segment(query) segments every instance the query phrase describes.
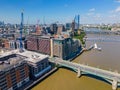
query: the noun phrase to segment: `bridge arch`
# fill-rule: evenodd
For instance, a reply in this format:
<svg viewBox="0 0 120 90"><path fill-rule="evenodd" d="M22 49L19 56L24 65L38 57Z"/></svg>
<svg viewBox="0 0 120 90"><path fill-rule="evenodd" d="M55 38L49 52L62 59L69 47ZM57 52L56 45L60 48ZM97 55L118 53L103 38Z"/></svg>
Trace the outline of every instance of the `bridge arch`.
<svg viewBox="0 0 120 90"><path fill-rule="evenodd" d="M96 79L106 83L110 85L112 84L112 81L105 78L101 77L100 76L88 73L84 73L83 71L82 75L88 77Z"/></svg>
<svg viewBox="0 0 120 90"><path fill-rule="evenodd" d="M62 60L53 60L55 61L52 60L50 61L54 63L59 66L57 66L57 67L61 68L59 67L74 71L75 72L77 72L77 77L80 77L82 75L88 74L85 76L90 75L95 77L91 77L94 78L96 77L96 79L101 80L107 83L112 85L112 89L115 90L117 89L120 84L120 74L118 73L113 72L97 68L81 64L70 62Z"/></svg>
<svg viewBox="0 0 120 90"><path fill-rule="evenodd" d="M105 78L100 77L100 76L88 73L82 71L82 76L84 76L96 79L104 82L111 85L112 83L112 81ZM70 70L76 73L78 72L77 68L70 67L61 65L60 65L57 67L65 69Z"/></svg>
<svg viewBox="0 0 120 90"><path fill-rule="evenodd" d="M110 85L112 84L112 80L110 80L106 78L104 78L100 76L93 74L92 74L82 71L81 75L82 73L82 76L84 76L96 79L104 82ZM78 73L78 68L66 66L67 65L61 65L59 64L58 68L61 68L73 71L73 72ZM120 84L119 85L120 87Z"/></svg>

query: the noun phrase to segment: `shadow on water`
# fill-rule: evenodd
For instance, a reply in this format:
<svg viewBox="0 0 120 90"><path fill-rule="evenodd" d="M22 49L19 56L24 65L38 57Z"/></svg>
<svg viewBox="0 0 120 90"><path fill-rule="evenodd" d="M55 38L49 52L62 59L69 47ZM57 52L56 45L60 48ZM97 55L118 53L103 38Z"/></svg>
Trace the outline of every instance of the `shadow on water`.
<svg viewBox="0 0 120 90"><path fill-rule="evenodd" d="M111 85L111 83L103 78L101 77L90 74L83 74L81 75L85 76L97 79L98 80L99 80Z"/></svg>
<svg viewBox="0 0 120 90"><path fill-rule="evenodd" d="M90 74L82 74L82 76L84 76L97 79L98 80L99 80L111 85L111 83L105 79L101 77ZM62 66L60 67L58 68L60 68L68 70L70 70L76 73L76 71L74 69ZM120 87L120 86L119 85L119 87Z"/></svg>
<svg viewBox="0 0 120 90"><path fill-rule="evenodd" d="M110 85L112 85L112 83L111 83L105 79L101 77L90 74L81 74L84 76L91 77L89 78L94 78L98 80L102 81ZM120 84L116 87L119 89L120 88Z"/></svg>
<svg viewBox="0 0 120 90"><path fill-rule="evenodd" d="M102 81L111 85L111 83L103 78L101 77L90 74L82 74L82 76L85 76L97 79L98 80ZM60 68L68 70L70 70L76 73L76 71L74 69L62 66L60 67L58 68Z"/></svg>
<svg viewBox="0 0 120 90"><path fill-rule="evenodd" d="M103 78L101 77L90 74L82 74L82 76L84 76L94 78L98 80L102 81L111 85L111 83ZM76 73L76 71L74 69L62 66L60 67L58 68L60 68L68 70L70 70Z"/></svg>
<svg viewBox="0 0 120 90"><path fill-rule="evenodd" d="M96 79L106 83L110 85L112 85L109 81L101 77L95 75L89 74L82 74L82 76L84 76ZM69 70L74 72L77 73L75 69L74 71L74 69L62 66L61 66L58 68ZM120 85L118 85L117 88L120 88Z"/></svg>
<svg viewBox="0 0 120 90"><path fill-rule="evenodd" d="M68 67L63 66L59 66L59 68L68 70L72 71L76 73L76 70L73 69Z"/></svg>

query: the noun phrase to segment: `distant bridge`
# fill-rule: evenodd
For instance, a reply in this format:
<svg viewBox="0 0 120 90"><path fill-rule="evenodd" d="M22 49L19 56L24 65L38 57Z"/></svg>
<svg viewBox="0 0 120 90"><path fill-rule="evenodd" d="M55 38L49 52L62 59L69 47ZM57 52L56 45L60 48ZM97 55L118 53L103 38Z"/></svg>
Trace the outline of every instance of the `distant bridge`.
<svg viewBox="0 0 120 90"><path fill-rule="evenodd" d="M99 41L100 43L100 41L105 42L120 42L120 40L116 38L110 38L100 37L97 37L93 38L85 38L86 41L95 41L95 42Z"/></svg>
<svg viewBox="0 0 120 90"><path fill-rule="evenodd" d="M102 30L98 28L94 29L84 28L84 31L88 34L120 34L119 32L107 30ZM97 30L96 31L96 29L97 29Z"/></svg>
<svg viewBox="0 0 120 90"><path fill-rule="evenodd" d="M112 83L112 89L114 90L118 89L117 88L120 84L120 74L118 73L113 72L105 70L104 70L97 68L85 65L75 63L71 62L58 59L51 59L50 62L51 62L64 67L69 68L75 71L76 73L77 71L77 77L79 77L83 74L89 74L97 76L102 78L109 82L111 85Z"/></svg>

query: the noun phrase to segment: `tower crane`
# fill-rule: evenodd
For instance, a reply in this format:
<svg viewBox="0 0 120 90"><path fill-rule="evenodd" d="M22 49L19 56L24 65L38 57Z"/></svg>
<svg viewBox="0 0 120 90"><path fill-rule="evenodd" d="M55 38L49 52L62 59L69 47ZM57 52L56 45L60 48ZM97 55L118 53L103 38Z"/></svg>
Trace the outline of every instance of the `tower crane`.
<svg viewBox="0 0 120 90"><path fill-rule="evenodd" d="M25 50L23 50L22 37L23 25L23 15L24 15L22 10L21 14L21 18L20 31L20 36L19 43L20 45L19 52L23 52Z"/></svg>

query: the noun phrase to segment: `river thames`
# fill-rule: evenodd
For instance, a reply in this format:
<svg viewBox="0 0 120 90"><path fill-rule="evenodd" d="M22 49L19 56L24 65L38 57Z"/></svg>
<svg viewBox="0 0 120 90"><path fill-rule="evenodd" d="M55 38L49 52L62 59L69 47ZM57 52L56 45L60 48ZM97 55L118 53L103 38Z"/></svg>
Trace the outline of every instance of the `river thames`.
<svg viewBox="0 0 120 90"><path fill-rule="evenodd" d="M120 44L119 39L120 41L120 36L118 35L110 35L104 34L106 35L100 34L87 34L87 38L97 38L98 40L98 41L96 40L86 41L86 47L88 47L94 44L95 43L103 50L99 51L92 49L94 50L84 52L79 56L72 61L75 62L88 65L91 66L108 70L114 71L120 73ZM34 87L33 86L32 90L112 90L112 86L109 84L103 81L99 80L96 79L91 77L85 76L84 75L79 78L77 78L77 74L75 72L68 70L64 68L60 68L60 69L44 80L38 84ZM120 88L116 89L119 90L120 90ZM102 38L102 40L100 39L98 38Z"/></svg>

